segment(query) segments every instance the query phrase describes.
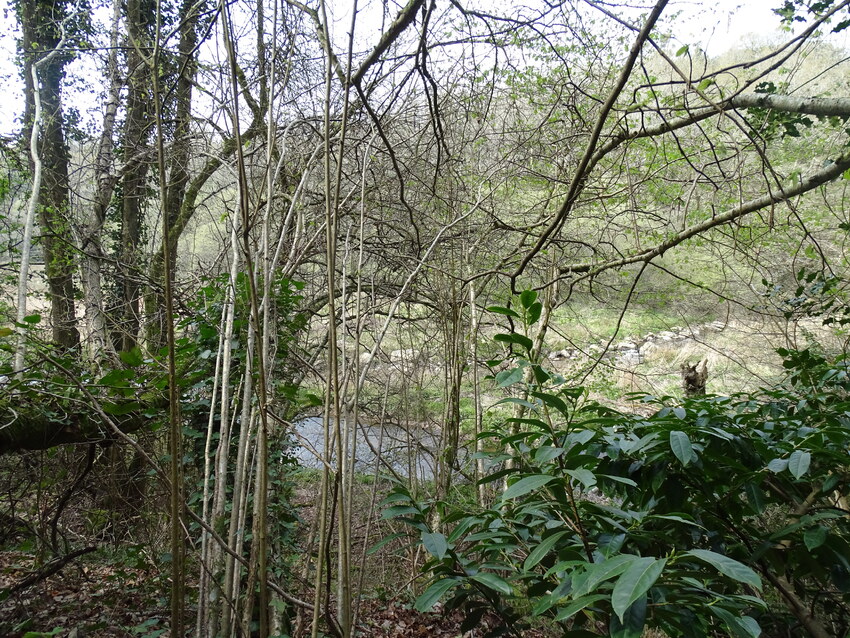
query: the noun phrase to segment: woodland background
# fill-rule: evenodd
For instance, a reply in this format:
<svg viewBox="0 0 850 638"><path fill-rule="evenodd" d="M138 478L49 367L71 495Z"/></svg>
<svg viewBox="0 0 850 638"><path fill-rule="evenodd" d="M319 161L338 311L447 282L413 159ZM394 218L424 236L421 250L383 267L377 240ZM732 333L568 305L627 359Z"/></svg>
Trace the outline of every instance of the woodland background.
<svg viewBox="0 0 850 638"><path fill-rule="evenodd" d="M850 87L847 51L830 39L850 26L850 0L775 0L785 34L713 56L678 38L676 5L575 0L494 6L462 0L327 6L322 1L15 0L17 63L26 90L19 130L0 142L4 301L0 334L0 618L4 635L338 636L379 635L846 636L850 626L847 369ZM683 396L680 372L690 369L700 381Z"/></svg>

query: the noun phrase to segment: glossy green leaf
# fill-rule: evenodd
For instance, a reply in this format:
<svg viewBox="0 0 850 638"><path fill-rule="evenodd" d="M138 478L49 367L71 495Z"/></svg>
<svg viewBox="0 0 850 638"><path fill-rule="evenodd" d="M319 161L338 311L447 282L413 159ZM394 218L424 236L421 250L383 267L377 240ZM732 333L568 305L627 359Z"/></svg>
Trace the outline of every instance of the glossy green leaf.
<svg viewBox="0 0 850 638"><path fill-rule="evenodd" d="M583 484L587 488L593 487L597 481L596 476L591 471L584 469L578 469L574 470L566 470L566 473Z"/></svg>
<svg viewBox="0 0 850 638"><path fill-rule="evenodd" d="M122 416L130 414L142 408L139 402L117 403L107 402L103 404L103 411L109 415L118 416Z"/></svg>
<svg viewBox="0 0 850 638"><path fill-rule="evenodd" d="M687 466L692 461L696 459L696 455L691 442L687 434L681 431L674 430L670 432L669 439L671 449L673 453L683 466Z"/></svg>
<svg viewBox="0 0 850 638"><path fill-rule="evenodd" d="M623 614L622 620L616 615L611 618L609 638L641 638L645 627L647 606L647 597L645 593L636 599Z"/></svg>
<svg viewBox="0 0 850 638"><path fill-rule="evenodd" d="M523 307L527 309L531 307L534 302L536 301L538 294L536 291L530 290L524 290L520 295L520 301Z"/></svg>
<svg viewBox="0 0 850 638"><path fill-rule="evenodd" d="M761 629L756 620L748 616L736 616L726 609L718 606L710 606L709 608L718 618L722 620L727 627L736 638L759 638L761 635Z"/></svg>
<svg viewBox="0 0 850 638"><path fill-rule="evenodd" d="M545 463L551 461L560 456L564 453L564 449L559 447L547 446L542 446L534 452L534 459L536 463Z"/></svg>
<svg viewBox="0 0 850 638"><path fill-rule="evenodd" d="M761 590L762 586L761 579L755 571L742 563L727 556L708 550L695 549L688 552L684 555L691 555L713 566L722 574L739 582L751 585L757 589Z"/></svg>
<svg viewBox="0 0 850 638"><path fill-rule="evenodd" d="M513 369L504 370L496 374L495 379L498 387L507 387L521 381L523 377L524 371L522 367L512 368Z"/></svg>
<svg viewBox="0 0 850 638"><path fill-rule="evenodd" d="M431 532L427 533L423 532L421 536L422 543L425 548L431 555L440 560L444 558L448 550L448 544L446 538L443 534L436 532Z"/></svg>
<svg viewBox="0 0 850 638"><path fill-rule="evenodd" d="M560 622L568 619L580 611L596 602L608 598L608 595L596 594L591 595L586 595L573 600L568 606L559 609L555 617L555 621Z"/></svg>
<svg viewBox="0 0 850 638"><path fill-rule="evenodd" d="M650 589L660 576L666 564L666 559L659 559L651 557L636 558L619 578L612 593L612 609L620 620L624 622L624 615L630 606Z"/></svg>
<svg viewBox="0 0 850 638"><path fill-rule="evenodd" d="M566 530L551 535L540 541L529 554L523 565L523 570L528 571L537 565L552 549L563 536L567 534Z"/></svg>
<svg viewBox="0 0 850 638"><path fill-rule="evenodd" d="M383 510L381 515L382 519L388 519L407 514L419 514L420 512L416 507L410 506L393 506Z"/></svg>
<svg viewBox="0 0 850 638"><path fill-rule="evenodd" d="M505 595L511 595L513 592L512 588L509 583L500 577L490 572L479 572L471 577L471 579L489 588L499 592Z"/></svg>
<svg viewBox="0 0 850 638"><path fill-rule="evenodd" d="M429 611L445 593L459 584L457 580L447 578L435 582L426 589L416 600L414 605L416 610L422 612Z"/></svg>
<svg viewBox="0 0 850 638"><path fill-rule="evenodd" d="M573 596L577 597L592 592L603 582L621 574L627 569L630 564L640 557L628 554L619 554L600 563L593 564L587 572L576 582Z"/></svg>
<svg viewBox="0 0 850 638"><path fill-rule="evenodd" d="M547 484L556 478L550 475L531 475L523 478L510 485L505 491L502 496L503 501L522 496Z"/></svg>
<svg viewBox="0 0 850 638"><path fill-rule="evenodd" d="M828 529L823 526L819 525L808 529L803 533L803 538L806 548L811 551L823 545L827 538L828 534Z"/></svg>
<svg viewBox="0 0 850 638"><path fill-rule="evenodd" d="M504 315L520 319L520 315L515 311L511 309L506 307L496 306L491 306L486 308L487 311Z"/></svg>
<svg viewBox="0 0 850 638"><path fill-rule="evenodd" d="M775 458L768 463L767 468L770 471L777 474L783 472L788 466L788 459Z"/></svg>
<svg viewBox="0 0 850 638"><path fill-rule="evenodd" d="M798 479L805 475L810 466L811 460L811 455L809 452L800 450L794 450L791 454L788 460L788 469L793 476Z"/></svg>
<svg viewBox="0 0 850 638"><path fill-rule="evenodd" d="M524 348L525 350L530 352L533 346L533 343L531 339L523 335L516 333L501 333L494 336L494 340L506 343L516 344Z"/></svg>

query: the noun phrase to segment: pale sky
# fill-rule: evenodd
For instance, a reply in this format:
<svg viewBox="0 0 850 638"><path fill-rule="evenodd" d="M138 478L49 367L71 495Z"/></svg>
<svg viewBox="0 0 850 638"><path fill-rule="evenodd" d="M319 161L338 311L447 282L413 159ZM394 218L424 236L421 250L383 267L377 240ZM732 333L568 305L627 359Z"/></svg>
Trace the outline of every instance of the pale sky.
<svg viewBox="0 0 850 638"><path fill-rule="evenodd" d="M697 0L675 0L668 6L667 15L680 10L681 16L677 23L681 27L675 34L679 44L698 45L711 56L718 55L735 46L757 40L788 37L779 31L779 18L770 10L781 5L781 0L712 0L708 2ZM8 0L0 0L0 14L3 18L0 28L0 117L0 135L8 135L18 128L14 119L20 115L22 104L21 84L18 71L14 65L14 55L16 35L14 31L15 20ZM94 106L82 91L76 99L81 111ZM846 47L848 30L836 44ZM97 73L97 68L86 69L85 74ZM335 0L338 6L351 0ZM335 4L334 0L330 0L331 5Z"/></svg>

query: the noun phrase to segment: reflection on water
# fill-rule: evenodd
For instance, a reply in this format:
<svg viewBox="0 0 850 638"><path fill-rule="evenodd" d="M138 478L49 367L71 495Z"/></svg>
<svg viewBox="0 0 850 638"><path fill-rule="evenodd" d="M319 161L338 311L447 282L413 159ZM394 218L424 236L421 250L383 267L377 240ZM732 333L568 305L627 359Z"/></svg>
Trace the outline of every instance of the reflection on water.
<svg viewBox="0 0 850 638"><path fill-rule="evenodd" d="M409 478L412 472L418 480L432 480L435 473L435 451L439 449L439 437L435 433L416 428L409 432L403 428L392 425L376 426L360 424L356 430L356 452L355 471L362 473L375 473L378 454L381 460L380 472L389 473L388 467L402 477ZM319 417L309 417L296 422L296 441L295 456L301 465L308 468L320 468L322 464L317 455L322 456L324 445L324 434L323 419ZM330 462L332 467L336 467L335 453Z"/></svg>

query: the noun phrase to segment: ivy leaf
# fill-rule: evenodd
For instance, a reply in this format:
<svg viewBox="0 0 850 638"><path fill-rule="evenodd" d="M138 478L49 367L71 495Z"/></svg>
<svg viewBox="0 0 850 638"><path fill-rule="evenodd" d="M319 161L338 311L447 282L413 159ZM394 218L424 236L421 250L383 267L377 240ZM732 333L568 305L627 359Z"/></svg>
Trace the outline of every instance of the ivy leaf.
<svg viewBox="0 0 850 638"><path fill-rule="evenodd" d="M800 450L796 450L790 454L788 461L788 469L793 476L798 479L802 477L809 470L811 459L811 454L808 452Z"/></svg>
<svg viewBox="0 0 850 638"><path fill-rule="evenodd" d="M669 439L671 449L673 453L683 466L687 466L691 461L696 459L696 455L693 448L690 440L686 433L674 430L670 432Z"/></svg>
<svg viewBox="0 0 850 638"><path fill-rule="evenodd" d="M429 553L436 558L442 560L445 556L448 549L448 544L446 538L443 534L435 532L431 533L423 532L421 536L422 544Z"/></svg>
<svg viewBox="0 0 850 638"><path fill-rule="evenodd" d="M686 553L686 555L691 555L713 566L722 574L732 579L752 586L759 590L762 589L761 579L755 571L738 561L721 554L707 550L695 549Z"/></svg>
<svg viewBox="0 0 850 638"><path fill-rule="evenodd" d="M614 587L612 595L612 608L621 622L624 622L625 614L631 605L647 592L657 580L665 567L667 560L649 557L635 559L620 577Z"/></svg>
<svg viewBox="0 0 850 638"><path fill-rule="evenodd" d="M555 479L555 476L545 475L531 475L521 479L509 486L502 495L502 500L504 501L524 495L547 484Z"/></svg>
<svg viewBox="0 0 850 638"><path fill-rule="evenodd" d="M434 582L431 586L416 599L415 606L416 611L425 612L431 609L438 600L449 590L458 585L458 581L448 578Z"/></svg>

